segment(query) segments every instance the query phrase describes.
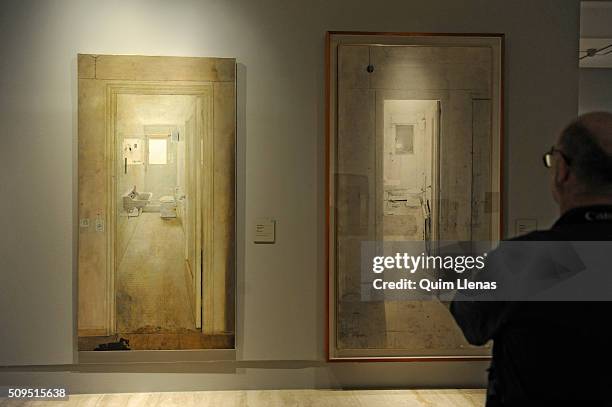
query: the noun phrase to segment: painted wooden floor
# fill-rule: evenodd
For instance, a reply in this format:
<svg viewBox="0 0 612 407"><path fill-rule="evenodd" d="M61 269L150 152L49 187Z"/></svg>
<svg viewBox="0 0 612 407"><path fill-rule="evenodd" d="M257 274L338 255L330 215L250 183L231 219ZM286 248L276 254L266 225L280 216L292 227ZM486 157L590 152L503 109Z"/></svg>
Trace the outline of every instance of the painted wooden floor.
<svg viewBox="0 0 612 407"><path fill-rule="evenodd" d="M185 263L184 235L179 219L161 219L159 213L144 212L139 216L128 221L136 223L135 230L127 246L125 253L117 271L117 334L110 336L91 336L79 338L79 350L93 350L101 343L117 342L121 338L128 339L131 350L218 349L234 348L234 334L204 335L195 325L193 306L194 300L191 285L191 277Z"/></svg>
<svg viewBox="0 0 612 407"><path fill-rule="evenodd" d="M445 389L443 390L370 390L356 391L334 390L274 390L183 392L169 393L143 393L121 394L83 395L71 396L68 401L14 401L0 400L0 406L48 406L52 407L69 406L124 407L150 407L174 406L187 407L197 406L224 407L271 407L294 406L339 407L431 407L444 406L463 407L484 406L485 390L469 390Z"/></svg>
<svg viewBox="0 0 612 407"><path fill-rule="evenodd" d="M190 300L191 292L188 286L185 262L183 230L178 219L161 219L159 213L144 212L139 216L136 228L117 271L117 330L121 333L176 333L195 330L195 321Z"/></svg>

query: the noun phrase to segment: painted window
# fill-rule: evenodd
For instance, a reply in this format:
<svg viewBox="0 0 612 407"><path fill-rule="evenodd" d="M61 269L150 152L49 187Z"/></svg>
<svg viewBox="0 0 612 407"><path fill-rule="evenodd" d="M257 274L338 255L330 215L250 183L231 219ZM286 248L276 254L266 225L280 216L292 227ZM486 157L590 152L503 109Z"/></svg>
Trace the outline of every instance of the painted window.
<svg viewBox="0 0 612 407"><path fill-rule="evenodd" d="M149 138L149 153L148 160L150 165L156 164L161 165L167 164L167 139L165 138L155 139L157 138Z"/></svg>
<svg viewBox="0 0 612 407"><path fill-rule="evenodd" d="M396 125L396 154L414 154L414 125Z"/></svg>

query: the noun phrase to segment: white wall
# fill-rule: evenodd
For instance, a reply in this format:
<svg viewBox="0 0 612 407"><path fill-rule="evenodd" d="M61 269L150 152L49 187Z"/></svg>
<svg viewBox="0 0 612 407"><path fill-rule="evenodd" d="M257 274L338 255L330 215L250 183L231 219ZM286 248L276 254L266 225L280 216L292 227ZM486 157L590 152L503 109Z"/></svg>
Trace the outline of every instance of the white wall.
<svg viewBox="0 0 612 407"><path fill-rule="evenodd" d="M579 113L581 114L597 110L612 111L612 67L610 68L581 68L579 75ZM612 38L612 1L581 1L580 20L580 36L586 38Z"/></svg>
<svg viewBox="0 0 612 407"><path fill-rule="evenodd" d="M296 1L274 0L131 1L61 0L3 1L0 13L0 120L2 127L0 185L2 189L0 253L0 364L70 364L73 360L76 214L76 53L237 57L239 64L239 97L247 104L239 106L238 151L238 357L242 360L275 360L284 362L250 364L236 371L204 374L212 368L187 365L131 367L129 371L158 373L133 373L128 380L123 374L39 373L41 381L68 380L76 391L96 391L214 387L302 387L340 385L473 385L482 383L486 363L382 364L324 364L308 361L309 369L294 360L321 361L324 357L324 108L324 34L328 30L443 32L506 32L506 210L507 224L512 225L517 217L535 217L544 226L556 216L548 193L546 173L541 167L540 154L550 145L557 130L576 114L578 74L576 59L578 36L578 2L574 0L478 0L380 1L322 0ZM277 218L277 245L254 245L249 238L253 219L263 215ZM0 382L28 381L33 377L0 369ZM170 370L193 373L181 375L163 373ZM50 370L68 370L64 365Z"/></svg>
<svg viewBox="0 0 612 407"><path fill-rule="evenodd" d="M580 36L586 38L610 38L612 35L612 1L598 1L584 1L580 2Z"/></svg>
<svg viewBox="0 0 612 407"><path fill-rule="evenodd" d="M579 112L580 114L598 110L599 111L603 110L612 112L612 68L581 68L579 75Z"/></svg>

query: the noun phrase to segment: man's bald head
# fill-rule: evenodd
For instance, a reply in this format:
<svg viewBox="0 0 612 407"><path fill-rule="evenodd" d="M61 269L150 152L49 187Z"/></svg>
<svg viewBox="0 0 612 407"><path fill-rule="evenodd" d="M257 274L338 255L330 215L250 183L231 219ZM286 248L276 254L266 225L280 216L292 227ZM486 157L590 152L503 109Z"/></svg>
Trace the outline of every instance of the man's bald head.
<svg viewBox="0 0 612 407"><path fill-rule="evenodd" d="M560 136L558 144L560 148L568 158L568 164L581 186L581 191L573 191L578 194L599 195L612 195L612 113L604 112L594 112L582 115L564 129Z"/></svg>

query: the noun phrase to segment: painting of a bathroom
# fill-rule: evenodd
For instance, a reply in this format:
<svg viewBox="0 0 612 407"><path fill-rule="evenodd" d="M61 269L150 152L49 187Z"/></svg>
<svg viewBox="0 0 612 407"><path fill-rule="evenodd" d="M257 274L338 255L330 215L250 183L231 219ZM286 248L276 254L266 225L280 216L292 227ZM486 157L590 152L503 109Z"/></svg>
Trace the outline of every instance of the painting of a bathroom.
<svg viewBox="0 0 612 407"><path fill-rule="evenodd" d="M79 59L79 149L78 334L78 351L234 349L235 120L234 59L98 55L80 54Z"/></svg>

